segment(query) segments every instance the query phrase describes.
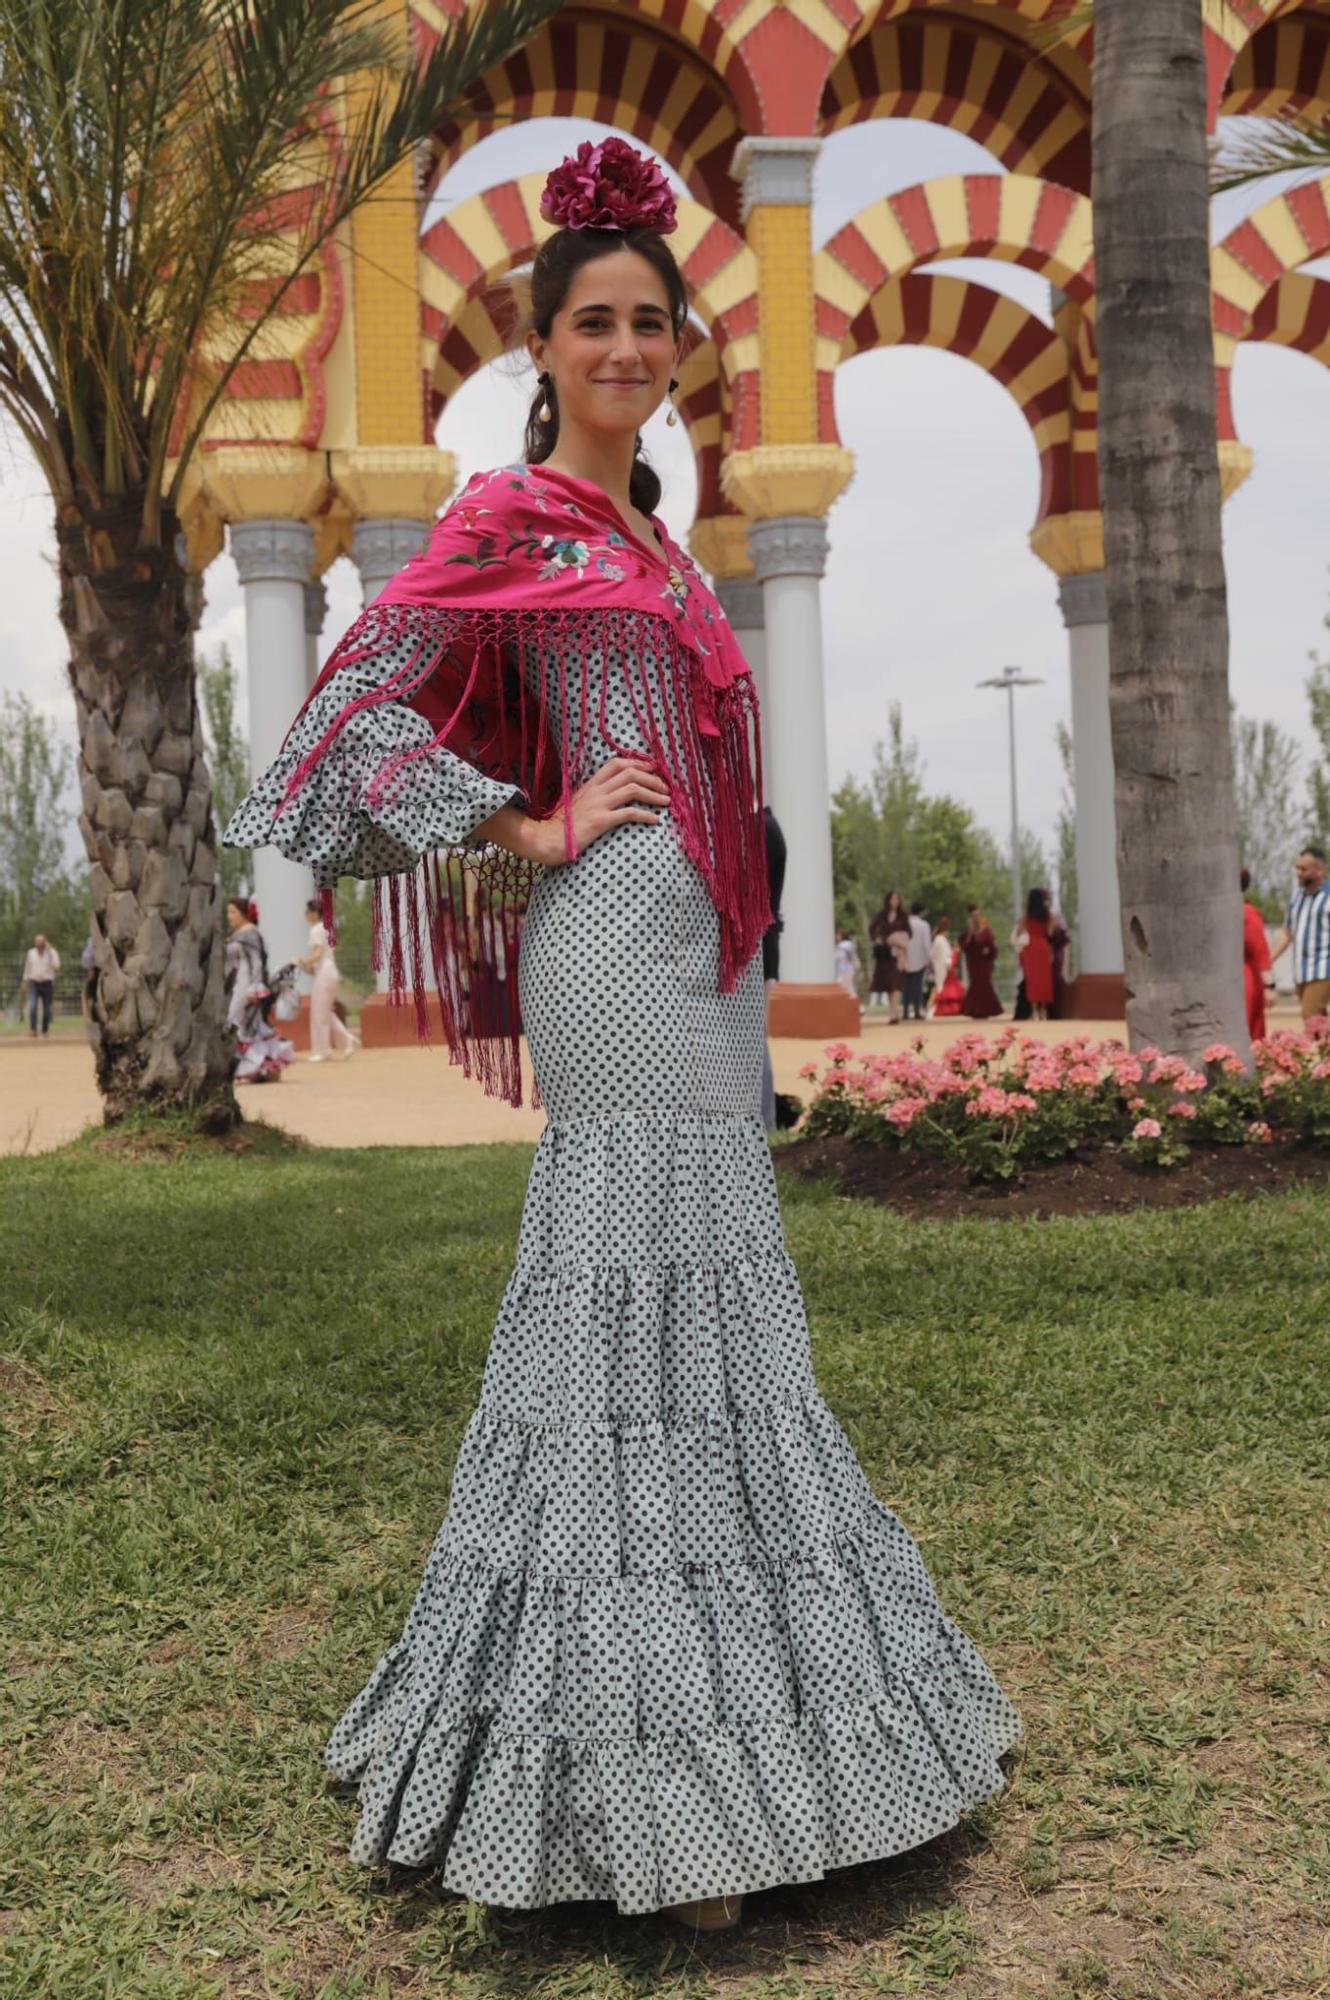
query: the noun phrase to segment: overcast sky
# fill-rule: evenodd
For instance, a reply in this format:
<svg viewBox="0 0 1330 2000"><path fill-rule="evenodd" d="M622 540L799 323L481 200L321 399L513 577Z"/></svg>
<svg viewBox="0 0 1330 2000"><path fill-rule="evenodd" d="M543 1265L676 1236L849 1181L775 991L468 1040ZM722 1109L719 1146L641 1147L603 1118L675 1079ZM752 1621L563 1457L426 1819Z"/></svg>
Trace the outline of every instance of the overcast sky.
<svg viewBox="0 0 1330 2000"><path fill-rule="evenodd" d="M857 477L830 514L831 555L823 590L830 780L865 774L894 700L922 751L930 785L966 797L982 822L1001 834L1009 815L1002 697L974 684L1011 662L1044 681L1020 694L1018 732L1022 817L1049 845L1060 783L1054 729L1069 713L1065 639L1053 576L1027 547L1039 489L1034 442L1008 394L971 363L933 350L905 349L860 356L838 374L836 411L843 441L855 453ZM1304 688L1309 652L1330 642L1322 622L1330 602L1330 370L1288 351L1256 346L1240 350L1234 385L1239 432L1255 453L1255 471L1225 508L1234 697L1243 713L1274 720L1310 747ZM55 602L49 497L20 444L0 442L0 688L25 689L74 736ZM870 200L943 173L997 171L993 158L965 137L925 124L879 119L834 135L822 152L815 179L814 238L819 244ZM437 441L458 454L462 474L517 456L529 389L509 363L468 384L445 414ZM550 166L579 138L608 128L543 119L491 137L465 155L445 180L432 213L510 176ZM696 489L686 435L656 419L650 443L667 488L662 512L681 537L692 520ZM244 668L244 606L228 554L209 569L202 645L227 644ZM987 261L946 265L1009 293L1047 319L1048 285L1015 265ZM325 650L360 608L357 575L344 560L330 574ZM1217 231L1266 196L1237 196L1216 204Z"/></svg>

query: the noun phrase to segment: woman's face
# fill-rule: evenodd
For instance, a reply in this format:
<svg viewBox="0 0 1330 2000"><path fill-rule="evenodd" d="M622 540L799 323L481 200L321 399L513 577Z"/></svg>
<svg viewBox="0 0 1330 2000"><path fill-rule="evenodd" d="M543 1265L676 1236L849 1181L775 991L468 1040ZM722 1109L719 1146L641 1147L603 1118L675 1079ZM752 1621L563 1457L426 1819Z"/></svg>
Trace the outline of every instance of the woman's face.
<svg viewBox="0 0 1330 2000"><path fill-rule="evenodd" d="M569 426L599 433L637 432L664 400L679 355L664 281L652 265L637 252L625 249L592 259L577 271L546 339L533 332L527 336L527 347L538 371L549 371L555 385L561 433Z"/></svg>
<svg viewBox="0 0 1330 2000"><path fill-rule="evenodd" d="M230 929L233 933L244 926L248 920L244 912L233 903L228 903L226 909L227 920Z"/></svg>

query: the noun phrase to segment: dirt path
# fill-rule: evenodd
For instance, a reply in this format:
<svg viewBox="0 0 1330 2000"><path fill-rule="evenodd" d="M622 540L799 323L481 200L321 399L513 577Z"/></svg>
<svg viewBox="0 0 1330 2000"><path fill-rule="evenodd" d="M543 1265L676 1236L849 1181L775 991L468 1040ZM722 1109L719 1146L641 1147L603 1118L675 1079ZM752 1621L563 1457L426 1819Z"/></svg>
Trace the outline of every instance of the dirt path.
<svg viewBox="0 0 1330 2000"><path fill-rule="evenodd" d="M487 1099L438 1048L359 1050L349 1062L296 1063L276 1085L246 1088L242 1094L246 1117L274 1124L319 1146L448 1145L536 1139L544 1125L544 1115ZM58 1147L101 1118L90 1051L77 1037L53 1037L35 1044L22 1037L0 1041L0 1153L44 1152ZM850 1042L857 1049L899 1049L920 1032L929 1048L946 1047L968 1023L947 1020L909 1027L873 1023ZM806 1061L823 1062L823 1042L788 1039L771 1044L777 1088L807 1098L808 1088L797 1072ZM1073 1031L1071 1023L1028 1024L1041 1039L1053 1040ZM1100 1036L1123 1033L1122 1023L1075 1023L1074 1030ZM982 1025L996 1035L1003 1022Z"/></svg>

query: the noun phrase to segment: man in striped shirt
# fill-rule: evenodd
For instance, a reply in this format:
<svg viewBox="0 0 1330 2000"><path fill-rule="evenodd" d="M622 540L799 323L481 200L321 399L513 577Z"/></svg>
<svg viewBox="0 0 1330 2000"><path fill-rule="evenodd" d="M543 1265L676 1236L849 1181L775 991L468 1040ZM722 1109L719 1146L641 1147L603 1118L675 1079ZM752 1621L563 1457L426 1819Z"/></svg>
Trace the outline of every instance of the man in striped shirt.
<svg viewBox="0 0 1330 2000"><path fill-rule="evenodd" d="M1330 1014L1330 889L1324 852L1318 847L1308 846L1299 854L1296 865L1299 887L1288 906L1284 929L1276 936L1271 955L1276 960L1291 944L1294 952L1294 978L1303 1020Z"/></svg>

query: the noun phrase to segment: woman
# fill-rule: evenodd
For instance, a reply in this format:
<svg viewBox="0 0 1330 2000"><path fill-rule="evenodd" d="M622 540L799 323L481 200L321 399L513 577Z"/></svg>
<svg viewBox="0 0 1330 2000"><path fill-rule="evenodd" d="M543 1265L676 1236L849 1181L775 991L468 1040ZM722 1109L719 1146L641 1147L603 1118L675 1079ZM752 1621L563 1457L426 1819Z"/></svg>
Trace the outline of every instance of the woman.
<svg viewBox="0 0 1330 2000"><path fill-rule="evenodd" d="M277 1081L296 1055L291 1041L275 1033L268 1014L270 994L265 945L257 925L258 909L251 899L236 896L225 905L229 934L225 949L225 980L228 999L227 1023L236 1033L237 1061L234 1078L237 1083Z"/></svg>
<svg viewBox="0 0 1330 2000"><path fill-rule="evenodd" d="M1025 916L1012 933L1012 944L1018 955L1027 1006L1032 1017L1037 1020L1047 1020L1054 998L1054 972L1050 899L1046 890L1036 887L1029 891Z"/></svg>
<svg viewBox="0 0 1330 2000"><path fill-rule="evenodd" d="M306 915L310 922L307 952L296 959L298 967L312 975L309 1016L311 1050L308 1060L312 1063L328 1060L332 1046L349 1057L360 1044L359 1037L353 1034L335 1012L334 1004L340 979L320 900L312 899L306 903Z"/></svg>
<svg viewBox="0 0 1330 2000"><path fill-rule="evenodd" d="M985 915L977 905L968 906L966 926L962 934L961 946L966 966L967 981L963 1010L968 1017L977 1019L994 1017L1003 1011L993 983L993 967L997 958L996 940Z"/></svg>
<svg viewBox="0 0 1330 2000"><path fill-rule="evenodd" d="M950 933L950 917L944 912L939 915L934 933L931 951L933 990L930 1012L930 1018L953 1017L961 1013L964 1000L964 988L960 978L961 948L955 945Z"/></svg>
<svg viewBox="0 0 1330 2000"><path fill-rule="evenodd" d="M1244 867L1240 870L1240 884L1243 894L1243 964L1247 1022L1250 1038L1253 1043L1266 1039L1266 980L1272 969L1272 958L1264 919L1258 909L1247 899L1251 881L1250 871Z"/></svg>
<svg viewBox="0 0 1330 2000"><path fill-rule="evenodd" d="M522 465L476 476L415 558L337 647L276 764L241 807L227 839L282 842L327 880L341 869L393 868L403 888L379 901L399 969L424 929L451 1047L497 1093L522 1098L516 1039L478 1049L456 986L454 863L420 912L410 901L419 854L443 845L480 873L483 925L526 903L521 945L504 937L547 1125L536 1150L518 1247L443 1523L406 1624L333 1730L325 1760L360 1789L353 1860L440 1867L444 1885L507 1908L610 1898L626 1913L670 1908L692 1929L728 1926L745 1891L907 1848L934 1835L1004 1783L998 1760L1020 1725L977 1652L940 1609L915 1546L870 1488L814 1381L799 1285L785 1249L760 1101L764 993L759 945L769 921L751 678L716 601L654 513L660 485L639 452L639 430L673 387L688 303L667 243L674 202L656 166L610 138L553 173L541 208L558 226L535 255L528 349L539 372Z"/></svg>
<svg viewBox="0 0 1330 2000"><path fill-rule="evenodd" d="M869 935L874 949L870 1004L888 1004L892 1021L900 1018L905 977L904 963L909 941L909 919L902 899L896 890L886 892L881 909L870 922Z"/></svg>
<svg viewBox="0 0 1330 2000"><path fill-rule="evenodd" d="M860 967L856 942L850 932L843 928L838 928L836 933L835 956L834 960L836 980L850 998L857 998L857 985Z"/></svg>

